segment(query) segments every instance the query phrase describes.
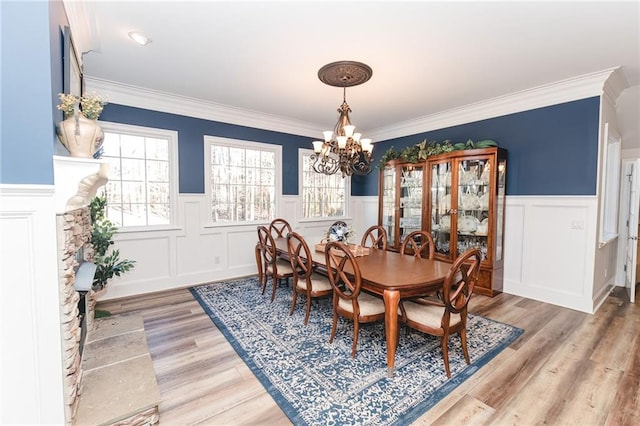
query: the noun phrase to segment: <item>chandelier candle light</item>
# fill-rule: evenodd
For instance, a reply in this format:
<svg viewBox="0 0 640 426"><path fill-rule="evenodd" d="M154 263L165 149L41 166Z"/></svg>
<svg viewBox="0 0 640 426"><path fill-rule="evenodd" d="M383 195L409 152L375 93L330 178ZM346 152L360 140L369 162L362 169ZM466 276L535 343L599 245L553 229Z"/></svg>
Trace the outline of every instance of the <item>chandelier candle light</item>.
<svg viewBox="0 0 640 426"><path fill-rule="evenodd" d="M314 153L310 158L313 169L318 173L332 175L340 171L343 177L354 175L368 175L372 169L373 158L372 153L373 147L371 139L362 138L360 133L355 133L355 126L351 124L349 116L351 110L346 101L346 88L364 83L372 77L372 69L365 64L353 61L338 61L323 66L318 72L318 77L323 83L333 86L343 88L343 102L338 111L340 115L333 131L323 131L324 141L313 141Z"/></svg>

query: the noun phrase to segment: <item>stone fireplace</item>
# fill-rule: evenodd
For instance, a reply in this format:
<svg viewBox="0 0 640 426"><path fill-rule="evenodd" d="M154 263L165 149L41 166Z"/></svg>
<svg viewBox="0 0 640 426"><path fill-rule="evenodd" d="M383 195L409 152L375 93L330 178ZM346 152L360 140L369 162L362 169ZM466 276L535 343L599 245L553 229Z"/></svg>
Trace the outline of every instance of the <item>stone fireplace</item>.
<svg viewBox="0 0 640 426"><path fill-rule="evenodd" d="M135 315L124 315L95 319L96 293L91 288L96 267L91 239L92 229L90 203L98 188L107 182L108 165L99 160L64 157L54 157L55 190L59 289L62 345L64 410L66 426L97 424L116 426L132 426L153 425L158 423L160 395L146 339L143 318Z"/></svg>
<svg viewBox="0 0 640 426"><path fill-rule="evenodd" d="M93 325L95 302L95 293L90 289L93 276L93 248L90 242L91 232L90 201L95 195L98 188L107 182L108 165L99 160L54 156L55 191L59 290L61 305L61 327L63 359L65 417L68 425L72 423L77 411L82 374L81 361L83 337ZM78 304L85 295L84 306ZM79 316L80 308L84 309L84 314Z"/></svg>

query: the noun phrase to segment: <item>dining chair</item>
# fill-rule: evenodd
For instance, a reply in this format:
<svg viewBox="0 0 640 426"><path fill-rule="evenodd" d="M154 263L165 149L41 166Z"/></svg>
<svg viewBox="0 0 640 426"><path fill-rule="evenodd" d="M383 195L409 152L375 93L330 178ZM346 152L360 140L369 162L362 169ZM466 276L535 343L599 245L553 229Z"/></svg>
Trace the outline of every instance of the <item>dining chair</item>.
<svg viewBox="0 0 640 426"><path fill-rule="evenodd" d="M373 295L361 291L361 272L356 259L346 245L340 242L331 242L326 245L325 257L327 272L333 291L333 324L329 343L333 342L335 335L339 316L352 320L354 324L354 335L351 356L355 358L359 333L359 327L361 323L368 323L384 319L385 313L384 303L382 299Z"/></svg>
<svg viewBox="0 0 640 426"><path fill-rule="evenodd" d="M283 218L276 218L270 223L269 228L269 232L276 238L286 238L287 234L291 232L292 228L290 224Z"/></svg>
<svg viewBox="0 0 640 426"><path fill-rule="evenodd" d="M411 254L416 257L427 259L433 259L435 251L433 239L429 232L420 230L416 230L406 236L401 245L400 254Z"/></svg>
<svg viewBox="0 0 640 426"><path fill-rule="evenodd" d="M401 245L400 254L405 254L412 255L418 258L429 259L434 259L435 247L432 237L429 232L421 230L416 230L406 236ZM422 297L435 297L439 300L442 300L442 291L439 290ZM421 297L417 299L423 299Z"/></svg>
<svg viewBox="0 0 640 426"><path fill-rule="evenodd" d="M361 242L361 246L366 247L373 247L371 248L386 250L387 248L387 242L388 240L387 233L384 227L376 225L373 225L366 230L364 234Z"/></svg>
<svg viewBox="0 0 640 426"><path fill-rule="evenodd" d="M332 287L327 277L319 274L315 272L313 264L312 253L302 235L295 232L290 232L287 237L287 244L289 257L293 274L293 295L290 313L292 316L296 305L298 294L304 294L306 298L306 311L304 323L307 326L309 319L312 299L328 296L332 294Z"/></svg>
<svg viewBox="0 0 640 426"><path fill-rule="evenodd" d="M445 278L442 291L443 302L426 299L400 300L399 321L409 327L434 336L440 337L445 370L448 378L451 378L448 353L448 342L450 334L457 333L460 337L466 363L470 364L466 337L467 307L478 278L481 259L481 253L479 249L475 248L466 251L456 259L450 268Z"/></svg>
<svg viewBox="0 0 640 426"><path fill-rule="evenodd" d="M287 280L294 275L289 261L278 257L274 239L267 228L264 226L259 226L258 231L259 243L260 241L264 268L263 267L262 294L264 294L269 277L272 277L273 286L271 299L272 303L275 297L278 282L284 279Z"/></svg>

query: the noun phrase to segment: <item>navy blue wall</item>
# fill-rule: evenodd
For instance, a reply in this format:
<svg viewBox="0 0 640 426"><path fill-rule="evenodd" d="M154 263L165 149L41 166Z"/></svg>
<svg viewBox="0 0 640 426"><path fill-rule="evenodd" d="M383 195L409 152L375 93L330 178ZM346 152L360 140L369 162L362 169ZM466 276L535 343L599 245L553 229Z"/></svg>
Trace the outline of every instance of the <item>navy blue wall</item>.
<svg viewBox="0 0 640 426"><path fill-rule="evenodd" d="M99 120L178 131L179 144L178 150L179 160L179 193L204 193L204 135L283 145L283 195L296 195L298 191L298 148L304 148L311 149L311 138L212 121L108 103Z"/></svg>
<svg viewBox="0 0 640 426"><path fill-rule="evenodd" d="M477 141L485 139L495 140L499 146L508 149L507 182L507 195L596 195L597 154L599 121L599 96L581 100L498 117L376 143L375 152L379 159L391 145L397 150L427 140L464 142L470 139ZM378 172L377 168L367 179L359 181L353 195L377 195L378 191L377 182Z"/></svg>
<svg viewBox="0 0 640 426"><path fill-rule="evenodd" d="M426 139L442 141L446 139L457 141L492 139L508 151L507 195L596 195L597 149L599 113L599 97L581 100L446 128L376 143L375 153L378 158L391 146L398 150ZM298 148L311 148L311 138L200 119L113 104L108 104L100 120L179 131L179 193L204 193L204 160L203 137L208 135L283 145L283 194L295 196L298 192ZM353 176L352 181L352 195L377 196L378 167L368 176Z"/></svg>
<svg viewBox="0 0 640 426"><path fill-rule="evenodd" d="M53 165L52 158L56 144L55 125L62 117L55 107L58 93L62 91L62 28L68 23L61 0L46 2L0 2L1 30L1 102L2 120L0 132L0 184L53 184Z"/></svg>

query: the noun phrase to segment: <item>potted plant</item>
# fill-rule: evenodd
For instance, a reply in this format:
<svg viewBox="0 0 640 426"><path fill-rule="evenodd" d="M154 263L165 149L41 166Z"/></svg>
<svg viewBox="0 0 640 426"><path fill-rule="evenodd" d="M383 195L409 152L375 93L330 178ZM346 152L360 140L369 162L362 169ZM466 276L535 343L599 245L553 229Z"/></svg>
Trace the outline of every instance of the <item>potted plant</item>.
<svg viewBox="0 0 640 426"><path fill-rule="evenodd" d="M114 243L113 236L117 231L117 227L104 215L104 211L106 204L106 197L102 196L95 196L90 203L92 227L91 242L94 249L94 262L96 265L96 270L92 286L93 290L98 291L102 290L113 276L119 276L133 268L135 261L127 259L121 260L119 250L110 248Z"/></svg>
<svg viewBox="0 0 640 426"><path fill-rule="evenodd" d="M97 121L107 101L99 95L95 93L86 94L79 97L72 94L67 94L59 93L60 104L56 107L63 112L64 120L56 125L56 133L60 141L70 153L71 157L92 158L95 152L99 150L103 142L104 134Z"/></svg>

